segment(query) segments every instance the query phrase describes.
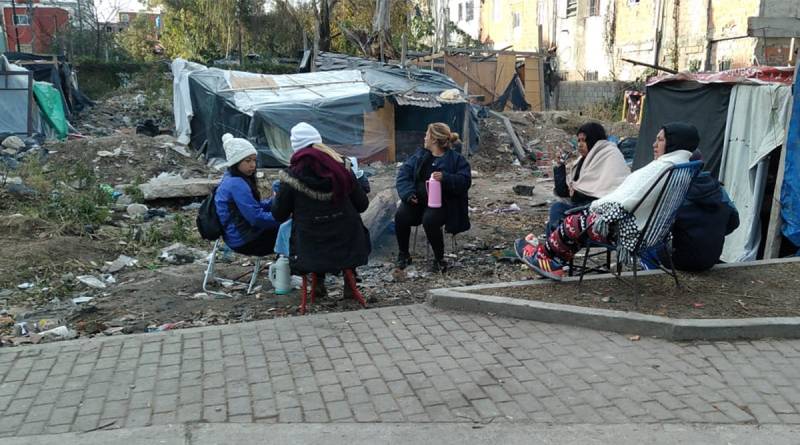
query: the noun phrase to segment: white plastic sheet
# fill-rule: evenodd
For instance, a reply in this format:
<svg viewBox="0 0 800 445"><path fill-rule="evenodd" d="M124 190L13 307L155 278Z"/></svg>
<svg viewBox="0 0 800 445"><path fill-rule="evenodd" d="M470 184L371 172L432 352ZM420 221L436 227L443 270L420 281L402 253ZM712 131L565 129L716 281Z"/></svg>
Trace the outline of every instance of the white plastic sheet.
<svg viewBox="0 0 800 445"><path fill-rule="evenodd" d="M176 133L178 142L185 145L189 143L191 132L190 121L193 114L188 79L190 74L208 69L205 66L178 58L174 60L172 64L173 82L173 93L174 115L176 126Z"/></svg>
<svg viewBox="0 0 800 445"><path fill-rule="evenodd" d="M737 85L732 89L726 126L722 160L719 177L739 211L740 226L726 238L721 259L726 262L738 262L755 260L760 242L760 225L759 214L763 198L766 175L767 155L782 144L788 119L791 102L791 89L788 85Z"/></svg>

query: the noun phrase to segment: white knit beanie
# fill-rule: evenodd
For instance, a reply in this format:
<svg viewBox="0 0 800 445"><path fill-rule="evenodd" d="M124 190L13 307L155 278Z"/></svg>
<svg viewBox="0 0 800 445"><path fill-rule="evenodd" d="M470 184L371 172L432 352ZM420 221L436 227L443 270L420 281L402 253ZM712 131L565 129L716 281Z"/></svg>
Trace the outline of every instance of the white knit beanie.
<svg viewBox="0 0 800 445"><path fill-rule="evenodd" d="M315 128L309 124L304 122L300 122L291 129L291 142L293 151L297 151L312 145L315 144L322 144L322 139L320 133Z"/></svg>
<svg viewBox="0 0 800 445"><path fill-rule="evenodd" d="M226 162L223 167L229 167L234 165L251 155L257 155L257 152L255 148L247 139L241 138L235 138L231 133L227 133L222 136L223 147L226 157Z"/></svg>

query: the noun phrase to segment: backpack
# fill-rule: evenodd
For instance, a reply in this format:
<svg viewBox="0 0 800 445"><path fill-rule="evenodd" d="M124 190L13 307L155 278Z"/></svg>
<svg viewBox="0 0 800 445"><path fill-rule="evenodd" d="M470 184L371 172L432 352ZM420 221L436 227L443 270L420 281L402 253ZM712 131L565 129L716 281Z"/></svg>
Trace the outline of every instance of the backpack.
<svg viewBox="0 0 800 445"><path fill-rule="evenodd" d="M214 188L201 204L196 221L198 231L202 238L213 242L223 236L224 230L216 210L215 199L216 188Z"/></svg>

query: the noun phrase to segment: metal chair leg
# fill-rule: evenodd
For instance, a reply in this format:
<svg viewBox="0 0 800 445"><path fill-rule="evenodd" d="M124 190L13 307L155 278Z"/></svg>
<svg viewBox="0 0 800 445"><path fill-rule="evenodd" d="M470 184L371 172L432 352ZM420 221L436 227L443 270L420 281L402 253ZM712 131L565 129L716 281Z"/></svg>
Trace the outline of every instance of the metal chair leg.
<svg viewBox="0 0 800 445"><path fill-rule="evenodd" d="M311 273L311 304L315 304L315 298L317 293L318 285L318 277L317 273Z"/></svg>
<svg viewBox="0 0 800 445"><path fill-rule="evenodd" d="M213 279L215 263L216 253L218 249L220 241L217 239L212 250L212 251L209 255L207 268L204 275L204 278L202 287L203 291L208 292L207 286L209 281Z"/></svg>
<svg viewBox="0 0 800 445"><path fill-rule="evenodd" d="M247 295L250 295L252 292L258 277L258 273L260 272L261 257L256 257L254 264L254 269L248 286Z"/></svg>
<svg viewBox="0 0 800 445"><path fill-rule="evenodd" d="M590 247L588 244L585 250L583 261L580 273L579 282L579 286L581 285L585 275L590 251Z"/></svg>
<svg viewBox="0 0 800 445"><path fill-rule="evenodd" d="M637 274L638 264L639 260L637 256L633 255L633 283L635 302L635 308L638 309L639 307L639 298L638 285Z"/></svg>

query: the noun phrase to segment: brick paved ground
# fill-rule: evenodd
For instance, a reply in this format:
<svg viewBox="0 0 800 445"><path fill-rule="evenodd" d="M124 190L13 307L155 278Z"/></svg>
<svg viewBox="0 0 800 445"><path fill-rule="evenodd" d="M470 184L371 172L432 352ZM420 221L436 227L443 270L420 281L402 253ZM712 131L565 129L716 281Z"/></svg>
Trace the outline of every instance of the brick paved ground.
<svg viewBox="0 0 800 445"><path fill-rule="evenodd" d="M646 338L634 343L622 335L497 317L443 311L421 305L336 314L290 318L237 325L0 350L0 436L83 431L113 423L120 428L180 422L454 422L652 423L676 422L800 424L800 341L725 342L681 344Z"/></svg>

